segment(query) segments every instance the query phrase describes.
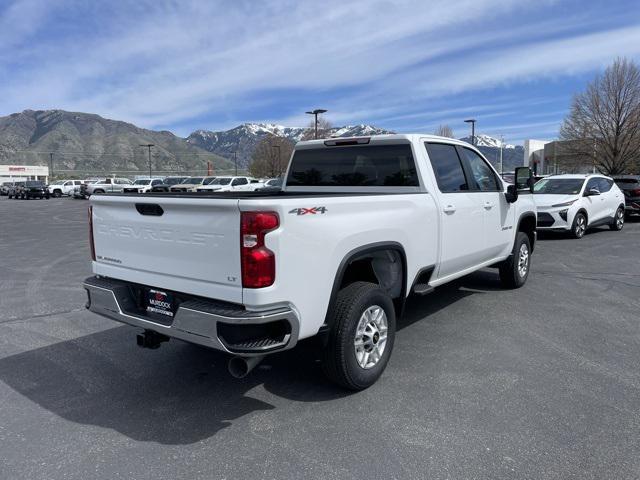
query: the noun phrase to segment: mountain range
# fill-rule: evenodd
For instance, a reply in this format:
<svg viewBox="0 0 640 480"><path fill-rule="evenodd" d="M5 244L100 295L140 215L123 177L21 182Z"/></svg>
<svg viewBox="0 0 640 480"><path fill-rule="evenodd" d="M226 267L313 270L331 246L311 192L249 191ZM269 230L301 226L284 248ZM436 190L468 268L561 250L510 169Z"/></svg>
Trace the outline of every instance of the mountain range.
<svg viewBox="0 0 640 480"><path fill-rule="evenodd" d="M267 135L276 135L297 143L307 131L309 127L293 127L264 123L245 123L229 130L218 131L196 130L184 139L166 131L158 131L140 128L130 123L107 119L95 114L54 110L26 110L0 118L0 163L35 165L51 165L52 159L55 172L83 173L116 172L129 175L148 171L148 150L140 145L152 144L152 168L154 172L204 173L210 164L214 171L232 171L235 151L239 169L247 169L257 144ZM335 137L367 136L394 133L388 130L368 125L332 127L328 135ZM500 140L479 133L476 137L477 146L494 165L499 165ZM522 165L524 152L522 146L504 145L502 151L504 172L513 170L514 166Z"/></svg>

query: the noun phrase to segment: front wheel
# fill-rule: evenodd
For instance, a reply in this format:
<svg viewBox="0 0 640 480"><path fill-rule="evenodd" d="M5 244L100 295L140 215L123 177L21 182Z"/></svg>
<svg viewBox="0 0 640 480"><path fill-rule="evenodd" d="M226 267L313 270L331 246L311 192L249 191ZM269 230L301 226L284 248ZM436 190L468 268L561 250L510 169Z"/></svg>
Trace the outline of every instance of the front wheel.
<svg viewBox="0 0 640 480"><path fill-rule="evenodd" d="M339 385L352 390L363 390L376 382L385 369L391 354L395 337L395 312L391 297L377 285L369 282L354 282L340 291L333 309L333 324L329 337L328 344L324 352L322 366L327 377Z"/></svg>
<svg viewBox="0 0 640 480"><path fill-rule="evenodd" d="M622 230L623 226L624 226L625 216L625 211L623 207L619 207L616 212L614 218L612 222L609 226L611 230L618 231Z"/></svg>
<svg viewBox="0 0 640 480"><path fill-rule="evenodd" d="M578 212L574 218L572 226L571 233L574 238L579 239L583 237L586 231L587 227L587 219L584 213Z"/></svg>
<svg viewBox="0 0 640 480"><path fill-rule="evenodd" d="M531 248L529 238L524 232L517 232L513 252L509 259L505 260L499 268L499 274L502 285L507 288L519 288L525 284L530 270L531 254Z"/></svg>

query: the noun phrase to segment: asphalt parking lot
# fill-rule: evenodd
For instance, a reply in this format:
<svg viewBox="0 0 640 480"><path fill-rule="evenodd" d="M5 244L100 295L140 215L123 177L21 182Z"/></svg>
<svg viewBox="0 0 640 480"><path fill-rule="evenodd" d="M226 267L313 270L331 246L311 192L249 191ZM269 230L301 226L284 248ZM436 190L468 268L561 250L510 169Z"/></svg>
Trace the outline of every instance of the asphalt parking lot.
<svg viewBox="0 0 640 480"><path fill-rule="evenodd" d="M134 330L86 312L81 281L90 274L85 201L67 199L17 201L0 198L0 479L15 479L336 478L487 478L620 479L640 476L640 222L629 222L620 233L598 228L578 241L552 235L539 240L527 286L514 292L500 289L496 271L482 271L436 290L428 297L412 299L399 331L390 365L378 384L361 393L345 393L323 379L310 344L268 359L243 381L229 377L224 355L174 340L154 351L137 348Z"/></svg>

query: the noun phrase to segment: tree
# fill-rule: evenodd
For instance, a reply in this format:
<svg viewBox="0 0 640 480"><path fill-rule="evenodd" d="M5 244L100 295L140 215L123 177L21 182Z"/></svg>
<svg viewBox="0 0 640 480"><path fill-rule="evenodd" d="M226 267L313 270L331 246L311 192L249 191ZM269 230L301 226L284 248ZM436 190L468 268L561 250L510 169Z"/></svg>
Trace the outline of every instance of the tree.
<svg viewBox="0 0 640 480"><path fill-rule="evenodd" d="M574 96L569 113L561 126L560 134L566 153L587 161L603 173L610 175L623 174L637 167L640 156L640 70L637 64L630 60L619 58L607 68L603 74L599 75L587 86L585 91Z"/></svg>
<svg viewBox="0 0 640 480"><path fill-rule="evenodd" d="M455 138L454 133L451 127L445 124L446 125L439 125L437 129L435 130L434 135L451 138Z"/></svg>
<svg viewBox="0 0 640 480"><path fill-rule="evenodd" d="M318 139L327 138L331 135L332 125L330 122L323 117L319 116L318 119ZM312 119L307 128L303 134L300 140L311 140L315 139L315 119Z"/></svg>
<svg viewBox="0 0 640 480"><path fill-rule="evenodd" d="M252 176L273 178L281 175L285 172L294 146L292 142L285 138L270 134L267 134L257 145L252 157L252 162L249 167L249 171Z"/></svg>

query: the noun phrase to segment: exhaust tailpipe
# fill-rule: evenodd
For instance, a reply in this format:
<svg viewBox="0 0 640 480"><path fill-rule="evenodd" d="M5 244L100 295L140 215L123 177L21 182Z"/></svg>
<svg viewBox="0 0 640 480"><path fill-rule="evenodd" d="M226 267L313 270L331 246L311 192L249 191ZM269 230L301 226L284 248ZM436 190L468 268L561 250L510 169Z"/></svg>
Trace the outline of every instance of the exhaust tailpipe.
<svg viewBox="0 0 640 480"><path fill-rule="evenodd" d="M228 367L229 373L234 377L239 379L245 377L264 359L264 355L259 356L249 357L241 357L237 356L233 357L229 360Z"/></svg>

